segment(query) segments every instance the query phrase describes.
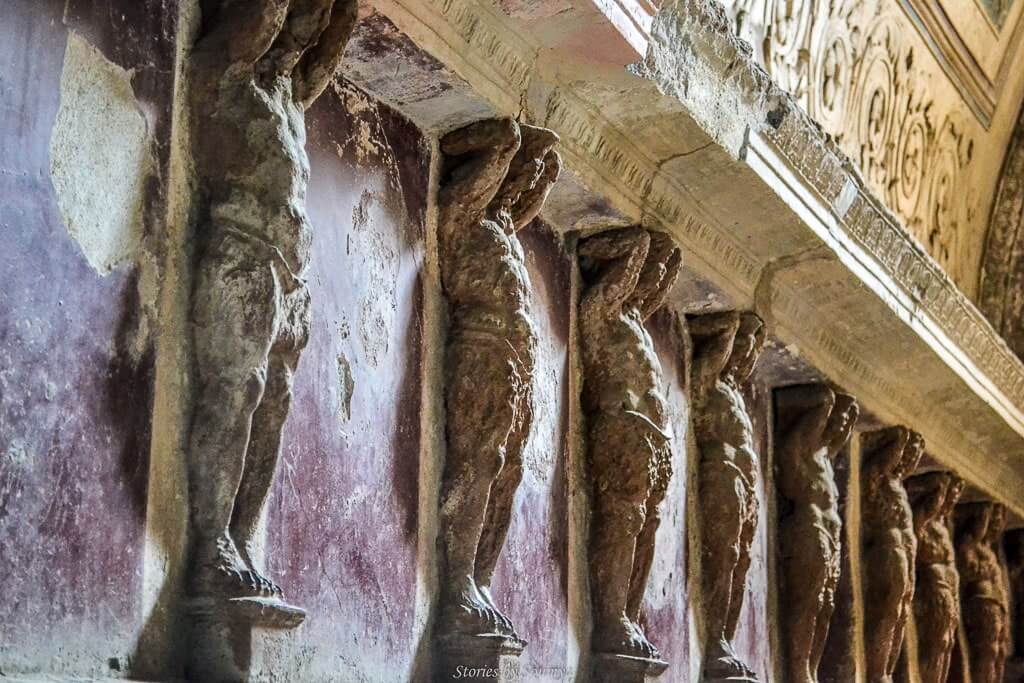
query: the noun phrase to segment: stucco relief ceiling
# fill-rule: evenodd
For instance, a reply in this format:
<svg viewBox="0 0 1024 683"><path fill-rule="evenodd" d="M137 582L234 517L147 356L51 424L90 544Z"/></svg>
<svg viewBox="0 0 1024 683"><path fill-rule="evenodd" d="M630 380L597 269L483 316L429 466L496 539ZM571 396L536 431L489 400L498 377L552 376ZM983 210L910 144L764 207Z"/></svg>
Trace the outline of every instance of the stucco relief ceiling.
<svg viewBox="0 0 1024 683"><path fill-rule="evenodd" d="M865 178L968 296L975 298L989 212L1001 163L1021 96L1021 3L1010 0L985 0L987 8L970 0L725 0L737 32L753 46L754 57L823 127L858 165Z"/></svg>

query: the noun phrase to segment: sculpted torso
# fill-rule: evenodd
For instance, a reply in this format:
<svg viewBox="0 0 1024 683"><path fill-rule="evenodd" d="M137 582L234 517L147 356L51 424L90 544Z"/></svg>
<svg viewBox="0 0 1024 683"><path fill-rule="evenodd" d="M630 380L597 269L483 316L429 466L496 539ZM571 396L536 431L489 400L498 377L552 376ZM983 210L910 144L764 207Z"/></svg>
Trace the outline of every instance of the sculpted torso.
<svg viewBox="0 0 1024 683"><path fill-rule="evenodd" d="M474 331L520 340L530 340L535 336L527 305L530 284L523 251L510 215L503 210L468 221L455 218L442 219L444 247L449 257L443 261L443 278L452 316L453 327L461 331Z"/></svg>
<svg viewBox="0 0 1024 683"><path fill-rule="evenodd" d="M309 163L305 148L306 141L305 116L302 104L294 99L292 78L277 77L262 87L254 80L233 81L230 73L198 69L199 78L219 79L215 90L220 94L216 101L202 100L196 103L197 123L196 167L209 193L211 216L218 227L228 225L263 242L278 252L294 275L301 276L308 266L312 239L312 230L305 208Z"/></svg>
<svg viewBox="0 0 1024 683"><path fill-rule="evenodd" d="M873 484L866 487L864 499L862 505L864 529L873 543L906 547L916 544L913 527L912 512L900 479L895 477L883 476L880 481L873 479Z"/></svg>
<svg viewBox="0 0 1024 683"><path fill-rule="evenodd" d="M735 465L749 484L753 484L757 476L758 462L753 440L753 424L747 412L744 398L740 390L729 379L719 378L705 391L697 408L694 426L698 442L714 448L718 456Z"/></svg>
<svg viewBox="0 0 1024 683"><path fill-rule="evenodd" d="M628 307L618 316L609 318L597 312L589 314L585 311L582 317L581 327L584 338L584 362L587 374L587 400L589 409L611 412L625 411L639 414L653 421L660 427L665 426L665 403L660 388L661 367L649 335L642 323L639 311L634 307Z"/></svg>

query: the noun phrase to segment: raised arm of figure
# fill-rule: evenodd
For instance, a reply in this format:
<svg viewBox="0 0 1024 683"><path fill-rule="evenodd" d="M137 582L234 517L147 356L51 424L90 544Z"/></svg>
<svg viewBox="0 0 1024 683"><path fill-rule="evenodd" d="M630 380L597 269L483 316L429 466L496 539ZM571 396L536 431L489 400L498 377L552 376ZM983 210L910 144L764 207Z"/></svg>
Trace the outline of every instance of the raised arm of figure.
<svg viewBox="0 0 1024 683"><path fill-rule="evenodd" d="M925 444L923 437L916 432L910 432L907 445L903 452L903 456L900 460L895 471L898 477L904 478L913 473L917 468L924 454Z"/></svg>
<svg viewBox="0 0 1024 683"><path fill-rule="evenodd" d="M439 200L443 223L447 223L453 214L476 215L483 211L495 196L508 172L509 166L521 144L521 136L518 124L508 117L482 120L448 133L440 140L440 151L447 156L451 165L439 193Z"/></svg>
<svg viewBox="0 0 1024 683"><path fill-rule="evenodd" d="M825 384L809 384L783 388L776 391L776 410L780 419L789 422L781 424L783 433L778 445L779 483L785 496L792 499L799 493L796 488L802 485L799 474L803 460L822 448L826 442L826 430L835 407L836 397L834 392Z"/></svg>
<svg viewBox="0 0 1024 683"><path fill-rule="evenodd" d="M915 533L920 535L921 530L941 514L950 482L947 474L943 472L931 472L911 478L905 484L913 509L913 521Z"/></svg>
<svg viewBox="0 0 1024 683"><path fill-rule="evenodd" d="M860 416L860 410L859 405L853 396L841 393L837 393L834 407L829 419L829 423L826 428L827 447L830 459L833 459L849 440L853 430Z"/></svg>
<svg viewBox="0 0 1024 683"><path fill-rule="evenodd" d="M523 192L513 206L511 212L515 231L520 230L530 223L539 213L545 202L550 191L560 174L561 168L561 156L553 150L547 152L543 159L544 168L538 180L530 189Z"/></svg>
<svg viewBox="0 0 1024 683"><path fill-rule="evenodd" d="M637 301L642 318L646 320L664 304L671 292L680 274L682 266L682 251L668 234L657 231L651 231L651 245L633 298Z"/></svg>
<svg viewBox="0 0 1024 683"><path fill-rule="evenodd" d="M195 53L207 60L220 62L224 68L233 64L246 64L253 65L267 53L284 26L290 4L289 0L210 0L203 5L204 33L196 44Z"/></svg>
<svg viewBox="0 0 1024 683"><path fill-rule="evenodd" d="M315 44L304 53L294 72L294 90L296 101L300 102L304 109L308 109L322 93L334 76L342 60L345 48L350 38L358 17L358 0L336 0L330 12L329 22L320 35Z"/></svg>
<svg viewBox="0 0 1024 683"><path fill-rule="evenodd" d="M736 310L689 317L687 323L693 346L693 355L691 381L696 389L706 387L720 375L732 352L734 341L740 325L740 313Z"/></svg>
<svg viewBox="0 0 1024 683"><path fill-rule="evenodd" d="M646 230L637 227L612 230L589 238L580 243L578 250L583 270L591 274L589 284L582 303L584 309L590 311L597 310L604 316L618 315L623 304L634 291L650 245L650 237Z"/></svg>
<svg viewBox="0 0 1024 683"><path fill-rule="evenodd" d="M910 432L906 427L896 426L881 431L872 433L872 438L866 446L863 467L865 474L873 474L877 476L887 477L891 475L901 463L906 448L910 439Z"/></svg>

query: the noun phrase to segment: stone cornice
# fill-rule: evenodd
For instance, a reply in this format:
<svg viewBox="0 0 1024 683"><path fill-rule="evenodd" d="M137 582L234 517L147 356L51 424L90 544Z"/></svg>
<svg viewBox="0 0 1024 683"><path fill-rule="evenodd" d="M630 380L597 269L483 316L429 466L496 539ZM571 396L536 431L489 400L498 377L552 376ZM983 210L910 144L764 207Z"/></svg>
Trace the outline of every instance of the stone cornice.
<svg viewBox="0 0 1024 683"><path fill-rule="evenodd" d="M754 305L771 323L777 336L884 420L905 423L924 434L932 456L965 475L974 485L1024 513L1022 502L1013 498L1024 486L1024 366L893 214L883 207L845 156L751 58L748 45L736 38L725 12L711 0L666 1L653 25L647 58L628 75L590 70L574 63L572 53L535 43L527 29L484 0L374 0L374 5L421 48L465 80L468 91L495 111L522 115L557 131L570 174L595 198L590 204L607 206L623 219L671 231L684 247L690 267L716 285L737 305ZM561 183L549 199L550 213L578 217L563 229L585 229L601 221L584 217L580 197ZM450 116L419 121L428 128L450 126ZM464 112L480 111L479 100Z"/></svg>

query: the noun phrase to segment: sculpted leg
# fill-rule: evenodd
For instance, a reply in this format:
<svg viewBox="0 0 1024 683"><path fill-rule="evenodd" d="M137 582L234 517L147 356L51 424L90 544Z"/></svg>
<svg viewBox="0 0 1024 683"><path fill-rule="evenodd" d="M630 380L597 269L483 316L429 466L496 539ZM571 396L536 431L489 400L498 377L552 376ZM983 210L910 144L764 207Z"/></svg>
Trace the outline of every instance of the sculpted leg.
<svg viewBox="0 0 1024 683"><path fill-rule="evenodd" d="M751 561L751 552L758 525L758 510L759 506L754 488L744 481L743 492L741 500L742 510L742 524L739 542L739 553L736 567L732 575L731 595L727 625L727 637L730 642L735 635L741 613L746 590L746 580Z"/></svg>
<svg viewBox="0 0 1024 683"><path fill-rule="evenodd" d="M512 623L497 606L490 590L493 573L510 525L515 494L522 479L522 459L532 425L533 415L529 385L522 385L514 409L514 424L507 441L504 463L491 490L477 555L475 578L478 589L485 600L500 616L503 624L510 632L515 633Z"/></svg>
<svg viewBox="0 0 1024 683"><path fill-rule="evenodd" d="M787 522L781 534L784 540L782 564L786 599L784 608L786 665L791 683L816 683L817 663L816 656L817 640L821 631L827 634L828 614L823 613L823 598L827 597L828 589L827 562L823 555L826 551L818 530L808 518L794 515ZM818 628L824 620L824 628Z"/></svg>
<svg viewBox="0 0 1024 683"><path fill-rule="evenodd" d="M594 613L593 651L650 657L655 654L627 613L638 538L646 522L646 502L650 492L647 464L649 446L645 440L637 437L631 420L606 414L600 414L591 418L590 464L594 502L589 559L591 591Z"/></svg>
<svg viewBox="0 0 1024 683"><path fill-rule="evenodd" d="M841 573L840 564L841 560L840 541L834 540L830 547L825 586L821 606L816 621L814 638L811 652L810 671L812 677L816 680L827 641L830 624L835 607L835 595Z"/></svg>
<svg viewBox="0 0 1024 683"><path fill-rule="evenodd" d="M742 674L746 670L733 654L728 625L732 605L734 578L740 558L743 530L743 489L741 473L725 459L724 455L715 455L722 448L715 444L701 444L702 459L700 470L700 494L702 509L702 570L705 611L706 641L705 658L709 669L713 664L716 672L723 668Z"/></svg>
<svg viewBox="0 0 1024 683"><path fill-rule="evenodd" d="M899 644L895 640L900 618L899 605L904 596L907 558L901 549L890 546L878 546L866 548L863 565L872 569L864 574L867 582L865 588L865 623L874 626L865 630L865 644L867 655L867 677L870 682L891 680L889 663L893 658L893 649L898 659Z"/></svg>
<svg viewBox="0 0 1024 683"><path fill-rule="evenodd" d="M289 412L292 394L291 389L293 372L298 360L298 353L272 355L269 366L267 383L263 398L253 417L252 435L231 524L231 535L249 569L261 580L261 584L267 592L280 595L281 590L257 568L253 560L253 546L255 534L278 467L282 429Z"/></svg>
<svg viewBox="0 0 1024 683"><path fill-rule="evenodd" d="M443 568L441 592L441 632L470 634L507 632L500 616L480 594L475 581L477 556L492 488L504 464L507 441L515 423L517 388L509 378L510 364L504 345L475 339L469 342L452 341L449 347L446 400L448 445L442 488L441 517Z"/></svg>
<svg viewBox="0 0 1024 683"><path fill-rule="evenodd" d="M260 592L260 583L243 561L229 532L250 439L253 415L263 396L268 357L274 331L275 306L273 273L241 244L226 238L207 253L200 266L193 301L193 330L198 381L197 400L193 416L189 463L190 505L195 541L190 591L197 595L248 595Z"/></svg>

